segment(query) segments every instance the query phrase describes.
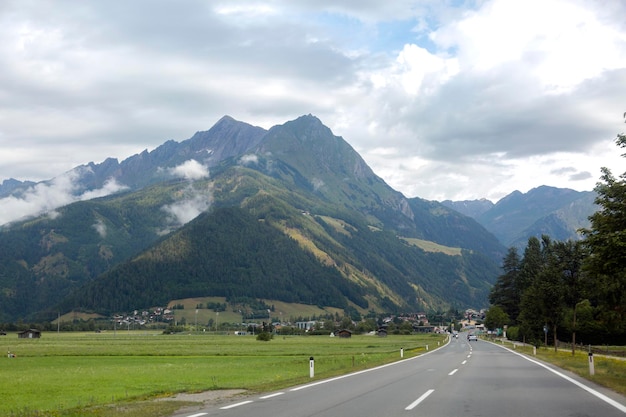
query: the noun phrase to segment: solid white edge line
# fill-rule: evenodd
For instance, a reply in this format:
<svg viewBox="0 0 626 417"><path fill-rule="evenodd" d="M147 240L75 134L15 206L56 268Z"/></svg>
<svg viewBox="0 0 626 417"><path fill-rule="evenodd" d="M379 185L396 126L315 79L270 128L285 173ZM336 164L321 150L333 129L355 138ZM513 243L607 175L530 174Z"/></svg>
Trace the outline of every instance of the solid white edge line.
<svg viewBox="0 0 626 417"><path fill-rule="evenodd" d="M381 369L386 367L393 366L409 361L418 359L435 352L447 346L450 342L451 337L448 337L448 341L443 345L433 350L430 350L427 352L418 356L390 363L372 368L359 371L353 373L347 374L332 378L328 379L322 380L298 387L290 389L290 391L297 391L319 385L339 380L353 376Z"/></svg>
<svg viewBox="0 0 626 417"><path fill-rule="evenodd" d="M222 407L219 408L222 410L224 410L237 407L243 405L248 404L254 402L250 400L246 401L245 401L238 403L237 403Z"/></svg>
<svg viewBox="0 0 626 417"><path fill-rule="evenodd" d="M423 401L431 394L434 392L434 389L429 389L429 390L425 392L425 393L412 403L404 409L410 411Z"/></svg>
<svg viewBox="0 0 626 417"><path fill-rule="evenodd" d="M508 351L528 361L540 366L562 378L572 383L582 389L586 391L616 408L626 414L626 406L597 391L590 387L542 363L510 349L499 345L493 342L492 344Z"/></svg>
<svg viewBox="0 0 626 417"><path fill-rule="evenodd" d="M282 395L285 393L283 392L279 392L275 393L259 397L261 399L267 399Z"/></svg>
<svg viewBox="0 0 626 417"><path fill-rule="evenodd" d="M455 374L458 370L458 369L459 368L455 369L448 374L448 376L451 376Z"/></svg>
<svg viewBox="0 0 626 417"><path fill-rule="evenodd" d="M186 417L198 417L203 416L209 414L207 413L197 413L199 414L194 414Z"/></svg>

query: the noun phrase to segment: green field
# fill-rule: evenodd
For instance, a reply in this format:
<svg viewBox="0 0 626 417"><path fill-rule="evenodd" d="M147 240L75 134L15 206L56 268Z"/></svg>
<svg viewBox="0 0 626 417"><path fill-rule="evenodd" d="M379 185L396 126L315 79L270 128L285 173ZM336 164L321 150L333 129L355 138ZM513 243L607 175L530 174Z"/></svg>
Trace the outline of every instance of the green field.
<svg viewBox="0 0 626 417"><path fill-rule="evenodd" d="M254 391L266 391L310 381L309 360L312 355L315 360L315 380L398 360L402 347L405 358L424 353L427 345L432 349L444 339L441 335L397 336L353 336L350 340L325 336L276 336L269 342L258 341L252 336L218 335L207 332L168 335L147 331L118 331L98 333L43 333L41 339L18 339L15 333L0 338L5 348L17 357L0 359L0 415L15 416L119 416L168 415L184 404L174 402L160 403L157 412L149 400L177 393L236 388Z"/></svg>
<svg viewBox="0 0 626 417"><path fill-rule="evenodd" d="M401 238L411 245L416 246L422 249L427 252L440 252L452 256L460 256L462 252L461 248L444 246L431 241L429 241L413 238L406 238Z"/></svg>

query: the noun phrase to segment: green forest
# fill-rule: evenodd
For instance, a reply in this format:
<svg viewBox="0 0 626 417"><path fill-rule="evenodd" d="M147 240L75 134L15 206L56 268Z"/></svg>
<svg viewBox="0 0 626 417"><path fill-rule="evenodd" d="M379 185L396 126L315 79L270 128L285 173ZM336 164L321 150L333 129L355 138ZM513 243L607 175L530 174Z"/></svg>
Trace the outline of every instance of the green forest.
<svg viewBox="0 0 626 417"><path fill-rule="evenodd" d="M131 261L123 263L102 275L66 300L62 307L69 310L78 306L103 312L126 311L138 306L165 305L170 300L205 295L232 297L242 296L283 300L287 302L302 302L344 308L349 300L364 308L368 305L359 287L348 281L334 268L322 265L311 253L302 250L295 241L267 223L259 220L243 209L233 207L217 209L209 213L201 214L186 227Z"/></svg>
<svg viewBox="0 0 626 417"><path fill-rule="evenodd" d="M556 340L570 342L574 344L626 344L626 172L617 178L608 169L603 167L601 179L596 186L598 211L590 217L591 227L582 230L583 240L554 241L549 236L531 237L521 256L515 247L510 248L503 260L503 274L499 276L490 294L491 307L486 318L486 325L491 328L508 326L507 334L508 338L535 344L555 344ZM626 148L626 135L619 134L615 143L622 149Z"/></svg>
<svg viewBox="0 0 626 417"><path fill-rule="evenodd" d="M325 232L319 235L316 244L321 251L333 254L335 265L326 265L318 260L312 252L302 248L298 242L281 231L268 216L261 220L245 209L234 207L222 207L202 214L182 228L131 260L118 265L76 291L58 306L61 311L79 310L109 313L166 304L171 300L202 296L214 296L230 298L247 297L346 309L355 306L365 310L377 307L389 312L395 312L399 307L412 310L422 307L420 297L437 297L461 306L468 299L487 298L491 284L483 278L486 270L495 278L498 268L484 256L463 250L459 256L451 256L441 253L428 253L407 243L391 231L373 230L356 218L340 233L320 216L300 216L314 221ZM394 293L404 296L401 307L380 295L376 286L354 281L342 273L349 265L368 271ZM379 306L373 306L368 300L378 300ZM289 222L295 227L297 219Z"/></svg>

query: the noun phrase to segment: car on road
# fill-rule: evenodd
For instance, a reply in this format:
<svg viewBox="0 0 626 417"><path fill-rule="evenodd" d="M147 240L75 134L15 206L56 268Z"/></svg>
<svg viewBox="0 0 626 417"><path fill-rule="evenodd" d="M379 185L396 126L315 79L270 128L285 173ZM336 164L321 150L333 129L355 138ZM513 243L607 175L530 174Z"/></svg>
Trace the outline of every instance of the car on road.
<svg viewBox="0 0 626 417"><path fill-rule="evenodd" d="M477 341L478 339L476 335L474 334L469 334L467 338L469 342L470 341Z"/></svg>

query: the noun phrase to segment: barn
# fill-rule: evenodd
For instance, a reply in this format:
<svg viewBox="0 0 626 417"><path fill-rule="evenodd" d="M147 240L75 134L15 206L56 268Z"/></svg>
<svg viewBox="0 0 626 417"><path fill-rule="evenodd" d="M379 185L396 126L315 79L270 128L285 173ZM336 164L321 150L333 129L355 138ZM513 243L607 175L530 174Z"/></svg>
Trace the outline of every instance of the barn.
<svg viewBox="0 0 626 417"><path fill-rule="evenodd" d="M41 337L41 333L39 330L33 329L30 329L19 332L18 333L18 338L26 338L28 339L39 338Z"/></svg>
<svg viewBox="0 0 626 417"><path fill-rule="evenodd" d="M341 338L351 338L352 333L351 331L346 329L342 329L335 332L335 335Z"/></svg>

